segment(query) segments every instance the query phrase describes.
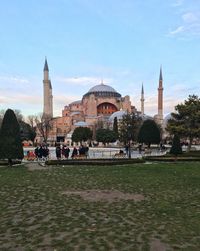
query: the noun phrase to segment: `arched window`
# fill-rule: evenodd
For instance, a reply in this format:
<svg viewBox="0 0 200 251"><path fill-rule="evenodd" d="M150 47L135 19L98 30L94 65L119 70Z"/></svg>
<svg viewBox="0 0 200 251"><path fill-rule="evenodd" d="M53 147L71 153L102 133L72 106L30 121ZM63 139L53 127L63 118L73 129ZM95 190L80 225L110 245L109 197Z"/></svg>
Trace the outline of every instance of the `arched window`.
<svg viewBox="0 0 200 251"><path fill-rule="evenodd" d="M110 103L104 103L100 104L97 108L97 114L99 115L103 114L101 115L108 115L113 113L117 111L118 110L115 105L114 105Z"/></svg>

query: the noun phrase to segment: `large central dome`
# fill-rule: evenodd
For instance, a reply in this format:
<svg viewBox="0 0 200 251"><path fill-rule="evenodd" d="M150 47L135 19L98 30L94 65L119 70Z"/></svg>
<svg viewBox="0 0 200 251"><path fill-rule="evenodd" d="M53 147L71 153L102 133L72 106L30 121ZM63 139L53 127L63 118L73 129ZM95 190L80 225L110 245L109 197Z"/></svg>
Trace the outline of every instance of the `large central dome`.
<svg viewBox="0 0 200 251"><path fill-rule="evenodd" d="M116 93L116 90L110 86L104 84L100 84L98 85L97 85L91 88L88 92L88 93L95 92L112 92Z"/></svg>
<svg viewBox="0 0 200 251"><path fill-rule="evenodd" d="M102 84L98 84L100 85L97 85L89 89L89 91L83 96L89 96L87 95L94 94L95 96L110 97L108 96L117 97L121 97L121 93L120 95L115 89L108 85Z"/></svg>

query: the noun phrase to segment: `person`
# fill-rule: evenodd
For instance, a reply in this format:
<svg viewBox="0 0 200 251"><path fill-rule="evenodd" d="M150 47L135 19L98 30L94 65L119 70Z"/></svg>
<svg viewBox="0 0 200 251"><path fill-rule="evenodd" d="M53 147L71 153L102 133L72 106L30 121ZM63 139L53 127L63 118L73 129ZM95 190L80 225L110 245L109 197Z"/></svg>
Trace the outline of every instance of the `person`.
<svg viewBox="0 0 200 251"><path fill-rule="evenodd" d="M62 159L66 158L65 157L65 150L66 146L64 145L62 145L61 150Z"/></svg>
<svg viewBox="0 0 200 251"><path fill-rule="evenodd" d="M61 158L61 150L60 145L57 145L56 148L56 156L57 160L60 160Z"/></svg>
<svg viewBox="0 0 200 251"><path fill-rule="evenodd" d="M30 161L34 161L36 156L35 155L34 151L27 151L27 160Z"/></svg>
<svg viewBox="0 0 200 251"><path fill-rule="evenodd" d="M68 159L70 150L68 146L64 145L62 149L62 154L64 157L64 158Z"/></svg>
<svg viewBox="0 0 200 251"><path fill-rule="evenodd" d="M82 144L79 148L79 155L85 155L85 148Z"/></svg>
<svg viewBox="0 0 200 251"><path fill-rule="evenodd" d="M89 155L89 147L87 146L85 146L85 153L87 159Z"/></svg>
<svg viewBox="0 0 200 251"><path fill-rule="evenodd" d="M139 150L139 154L143 153L142 152L142 144L139 144L138 148Z"/></svg>
<svg viewBox="0 0 200 251"><path fill-rule="evenodd" d="M45 160L47 160L49 157L49 150L47 146L43 146L43 150L42 154Z"/></svg>
<svg viewBox="0 0 200 251"><path fill-rule="evenodd" d="M42 159L43 155L43 149L42 144L38 150L38 160Z"/></svg>
<svg viewBox="0 0 200 251"><path fill-rule="evenodd" d="M126 154L128 157L129 146L127 144L125 147Z"/></svg>
<svg viewBox="0 0 200 251"><path fill-rule="evenodd" d="M37 146L34 151L36 158L36 160L38 160L39 148L38 146Z"/></svg>
<svg viewBox="0 0 200 251"><path fill-rule="evenodd" d="M30 151L27 151L27 159L29 162L30 155Z"/></svg>
<svg viewBox="0 0 200 251"><path fill-rule="evenodd" d="M78 152L77 148L75 147L74 146L72 153L71 158L75 158L73 157L77 156Z"/></svg>
<svg viewBox="0 0 200 251"><path fill-rule="evenodd" d="M70 150L68 146L67 146L65 150L65 158L68 159L69 157Z"/></svg>

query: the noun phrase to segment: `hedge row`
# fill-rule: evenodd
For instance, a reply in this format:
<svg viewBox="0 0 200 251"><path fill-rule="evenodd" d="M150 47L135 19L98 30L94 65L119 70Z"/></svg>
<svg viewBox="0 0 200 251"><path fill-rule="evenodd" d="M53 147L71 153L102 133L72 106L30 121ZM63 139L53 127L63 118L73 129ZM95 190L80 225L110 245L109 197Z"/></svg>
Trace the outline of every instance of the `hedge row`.
<svg viewBox="0 0 200 251"><path fill-rule="evenodd" d="M8 161L9 160L0 160L0 166L7 166L9 164ZM16 164L20 164L23 162L20 160L12 160L12 164L14 165Z"/></svg>
<svg viewBox="0 0 200 251"><path fill-rule="evenodd" d="M182 161L186 162L189 161L200 161L200 157L189 157L179 156L176 158L173 156L160 157L159 155L159 157L153 156L147 156L149 157L145 157L146 162L147 161L151 161L166 162Z"/></svg>
<svg viewBox="0 0 200 251"><path fill-rule="evenodd" d="M45 165L115 165L132 164L139 163L143 163L146 161L143 159L89 159L73 160L70 159L66 160L50 160L46 161Z"/></svg>

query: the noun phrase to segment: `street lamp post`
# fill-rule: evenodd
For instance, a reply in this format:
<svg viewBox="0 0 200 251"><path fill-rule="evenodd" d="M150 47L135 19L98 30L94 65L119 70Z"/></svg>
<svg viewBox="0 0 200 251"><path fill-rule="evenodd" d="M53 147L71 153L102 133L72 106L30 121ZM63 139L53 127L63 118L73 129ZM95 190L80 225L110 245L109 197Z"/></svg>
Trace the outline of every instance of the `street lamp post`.
<svg viewBox="0 0 200 251"><path fill-rule="evenodd" d="M131 125L128 125L128 158L131 159L131 147L130 143L131 137L130 128L131 130Z"/></svg>

